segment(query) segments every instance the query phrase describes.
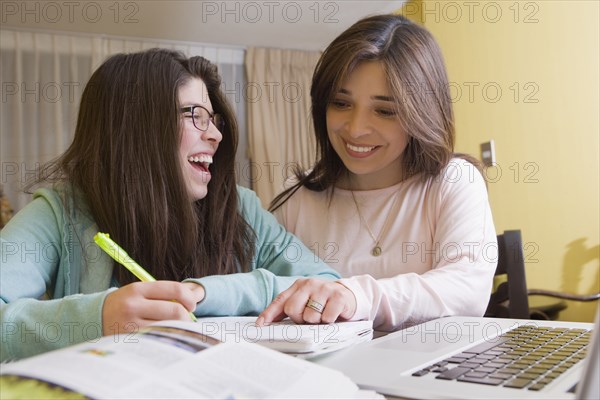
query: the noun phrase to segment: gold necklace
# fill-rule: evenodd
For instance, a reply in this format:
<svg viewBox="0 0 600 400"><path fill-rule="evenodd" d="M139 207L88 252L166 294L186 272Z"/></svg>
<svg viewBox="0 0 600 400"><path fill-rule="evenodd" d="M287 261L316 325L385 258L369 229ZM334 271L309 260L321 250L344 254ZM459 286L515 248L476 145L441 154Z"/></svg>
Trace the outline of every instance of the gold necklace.
<svg viewBox="0 0 600 400"><path fill-rule="evenodd" d="M354 191L351 191L352 198L357 209L358 214L361 221L366 227L368 232L372 238L374 242L374 246L371 251L371 254L376 257L381 255L382 253L381 241L383 240L383 237L387 230L392 212L394 209L396 202L398 198L398 190L395 195L394 200L386 218L383 226L380 232L378 238L374 235L366 221L360 212L360 208L354 194Z"/></svg>

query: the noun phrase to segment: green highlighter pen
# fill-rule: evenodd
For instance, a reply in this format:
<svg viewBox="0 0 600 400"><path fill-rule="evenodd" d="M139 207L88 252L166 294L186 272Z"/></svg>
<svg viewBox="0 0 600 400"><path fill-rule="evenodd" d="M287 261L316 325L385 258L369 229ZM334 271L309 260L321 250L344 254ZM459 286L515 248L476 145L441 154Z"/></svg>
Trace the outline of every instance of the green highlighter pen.
<svg viewBox="0 0 600 400"><path fill-rule="evenodd" d="M100 248L116 261L125 267L138 278L141 282L152 282L157 280L138 264L118 245L109 237L109 234L99 232L94 236L94 240ZM191 311L189 314L194 322L198 322L195 316Z"/></svg>

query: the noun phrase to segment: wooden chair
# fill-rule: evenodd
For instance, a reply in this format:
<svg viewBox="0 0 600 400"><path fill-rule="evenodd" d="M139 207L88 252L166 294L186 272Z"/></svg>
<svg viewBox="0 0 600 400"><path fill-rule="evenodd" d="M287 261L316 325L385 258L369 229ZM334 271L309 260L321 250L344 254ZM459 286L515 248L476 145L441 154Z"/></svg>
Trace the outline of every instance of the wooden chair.
<svg viewBox="0 0 600 400"><path fill-rule="evenodd" d="M548 319L547 310L529 307L529 295L540 295L559 299L581 301L586 302L600 299L600 293L589 295L580 295L540 289L528 289L526 284L525 267L521 230L509 230L497 236L498 242L498 263L495 275L506 275L506 281L501 283L491 295L485 315L487 317L529 319ZM566 303L562 302L555 305L555 313L566 307Z"/></svg>

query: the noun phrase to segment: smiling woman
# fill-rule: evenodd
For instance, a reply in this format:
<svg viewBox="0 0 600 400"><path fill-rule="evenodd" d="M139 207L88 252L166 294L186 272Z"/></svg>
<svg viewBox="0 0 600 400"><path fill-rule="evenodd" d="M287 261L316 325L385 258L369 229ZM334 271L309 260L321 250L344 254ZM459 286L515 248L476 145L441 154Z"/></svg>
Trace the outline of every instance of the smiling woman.
<svg viewBox="0 0 600 400"><path fill-rule="evenodd" d="M402 154L407 146L409 137L397 116L396 106L387 84L384 65L380 62L364 62L356 67L333 98L326 115L328 137L332 146L350 173L340 177L336 187L360 190L372 190L391 186L402 181Z"/></svg>
<svg viewBox="0 0 600 400"><path fill-rule="evenodd" d="M215 122L223 127L221 115L210 111L213 107L208 96L208 91L203 81L198 78L194 78L179 88L179 104L186 105L180 109L186 122L182 125L182 135L180 147L181 162L184 176L190 197L194 201L204 198L208 190L208 184L211 178L209 167L223 137Z"/></svg>
<svg viewBox="0 0 600 400"><path fill-rule="evenodd" d="M23 357L110 334L134 331L156 320L171 319L189 320L190 310L199 316L256 315L279 293L287 288L300 276L317 276L331 280L339 277L263 209L253 192L236 186L234 164L238 135L234 113L223 92L216 66L202 57L187 58L177 51L152 49L143 52L111 56L95 71L83 92L73 142L62 156L45 166L42 175L30 185L46 185L34 193L34 200L19 212L1 231L2 256L0 290L1 361ZM158 281L139 282L125 269L114 265L112 259L95 245L93 237L98 231L107 232ZM286 256L289 246L297 252L293 261Z"/></svg>
<svg viewBox="0 0 600 400"><path fill-rule="evenodd" d="M497 259L496 236L484 180L474 158L454 153L454 121L448 81L440 49L429 31L399 15L379 15L362 19L337 37L323 53L314 72L311 89L312 114L318 148L315 166L309 172L298 171L286 190L273 201L271 208L282 223L319 254L326 252L324 259L345 277L337 282L321 282L310 279L297 282L274 301L261 315L261 321L269 322L287 315L297 322L332 322L338 319L373 319L375 329L394 330L447 315L483 315L488 301ZM309 307L309 300L324 306L320 313Z"/></svg>

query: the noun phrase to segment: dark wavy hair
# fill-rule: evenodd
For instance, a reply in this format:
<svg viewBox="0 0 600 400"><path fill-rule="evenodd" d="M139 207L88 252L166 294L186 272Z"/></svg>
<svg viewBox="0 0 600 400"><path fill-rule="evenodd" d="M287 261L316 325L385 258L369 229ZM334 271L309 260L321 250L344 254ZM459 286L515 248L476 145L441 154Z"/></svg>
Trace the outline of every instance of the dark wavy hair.
<svg viewBox="0 0 600 400"><path fill-rule="evenodd" d="M454 119L447 74L441 51L432 35L424 28L400 15L387 14L368 17L358 21L332 41L318 61L312 80L311 93L312 116L317 145L316 163L308 174L299 168L294 171L298 182L280 194L271 202L270 211L276 210L302 186L314 191L332 190L339 178L348 171L330 143L326 125L326 114L328 106L349 74L363 61L377 61L382 63L391 92L394 98L400 122L409 136L409 142L403 154L403 176L407 178L420 173L425 177L438 175L454 156L463 157L480 168L478 161L467 155L454 153Z"/></svg>
<svg viewBox="0 0 600 400"><path fill-rule="evenodd" d="M62 156L45 166L39 182L67 182L74 191L82 193L100 232L107 232L135 259L158 279L180 281L186 278L247 271L254 253L254 233L239 212L234 163L238 139L238 128L233 111L221 89L221 81L216 66L202 57L186 58L182 53L164 49L152 49L143 52L115 55L109 58L93 73L83 93L73 142ZM194 202L190 202L179 158L182 124L179 111L178 90L193 78L200 78L205 83L215 112L222 114L225 121L222 140L214 157L207 197ZM117 268L114 272L121 285L136 279L123 268Z"/></svg>

